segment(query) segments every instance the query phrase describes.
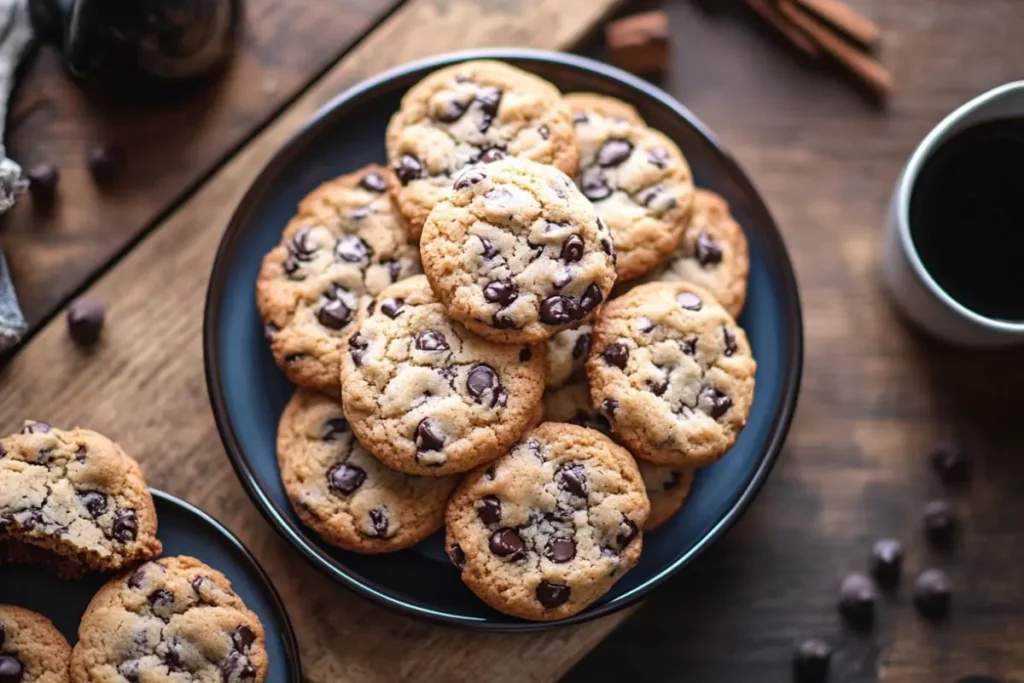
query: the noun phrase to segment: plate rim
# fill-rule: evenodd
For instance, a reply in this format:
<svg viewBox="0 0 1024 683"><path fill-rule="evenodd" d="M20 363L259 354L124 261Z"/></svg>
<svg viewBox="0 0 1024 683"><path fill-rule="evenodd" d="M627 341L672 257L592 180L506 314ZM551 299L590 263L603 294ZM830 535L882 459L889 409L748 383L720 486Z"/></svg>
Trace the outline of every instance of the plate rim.
<svg viewBox="0 0 1024 683"><path fill-rule="evenodd" d="M313 566L337 582L387 609L445 625L490 632L534 632L587 622L630 607L696 559L740 519L760 491L779 456L792 422L800 391L804 358L803 318L797 281L784 239L760 192L713 132L686 107L659 88L631 74L589 58L562 52L521 48L487 48L449 52L405 63L357 83L328 100L283 144L264 165L235 208L218 245L209 280L203 318L203 357L207 389L218 433L234 469L247 494L270 526ZM272 177L303 145L308 144L342 107L358 105L358 98L392 81L420 71L433 70L471 59L522 60L538 61L586 72L631 88L654 100L680 118L706 140L726 166L730 176L741 180L751 192L751 200L767 221L767 259L775 266L782 285L781 306L793 343L786 351L787 365L782 374L782 396L771 422L769 438L763 453L736 501L690 550L632 590L603 605L592 606L571 617L552 621L493 621L488 618L460 617L427 609L374 589L353 573L326 560L319 549L300 536L257 481L228 413L217 357L221 337L216 321L220 317L223 292L227 285L226 262L232 256L252 207L272 184Z"/></svg>
<svg viewBox="0 0 1024 683"><path fill-rule="evenodd" d="M285 632L281 635L287 659L286 667L291 683L300 683L304 681L302 670L300 652L294 629L285 606L273 582L256 557L231 530L210 514L191 503L160 489L150 488L150 492L153 498L178 507L185 512L193 515L209 525L224 538L229 546L240 553L250 563L262 585L268 594L275 618L284 626Z"/></svg>

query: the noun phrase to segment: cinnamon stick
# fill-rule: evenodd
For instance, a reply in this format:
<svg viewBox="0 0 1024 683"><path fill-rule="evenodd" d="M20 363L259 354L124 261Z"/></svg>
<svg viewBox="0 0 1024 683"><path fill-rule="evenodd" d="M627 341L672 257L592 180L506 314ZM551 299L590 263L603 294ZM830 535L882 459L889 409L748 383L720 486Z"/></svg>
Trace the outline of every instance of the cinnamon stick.
<svg viewBox="0 0 1024 683"><path fill-rule="evenodd" d="M835 29L849 38L869 49L874 48L879 43L881 33L878 25L858 12L842 0L796 0L800 7L812 13L829 24Z"/></svg>
<svg viewBox="0 0 1024 683"><path fill-rule="evenodd" d="M824 50L838 61L880 99L887 99L894 87L894 80L892 74L876 60L852 46L826 26L798 8L789 0L779 0L776 5L784 17L797 27L806 33Z"/></svg>
<svg viewBox="0 0 1024 683"><path fill-rule="evenodd" d="M775 7L771 0L746 0L746 4L753 11L767 24L792 46L812 59L818 59L821 54L821 49L809 36L784 18Z"/></svg>

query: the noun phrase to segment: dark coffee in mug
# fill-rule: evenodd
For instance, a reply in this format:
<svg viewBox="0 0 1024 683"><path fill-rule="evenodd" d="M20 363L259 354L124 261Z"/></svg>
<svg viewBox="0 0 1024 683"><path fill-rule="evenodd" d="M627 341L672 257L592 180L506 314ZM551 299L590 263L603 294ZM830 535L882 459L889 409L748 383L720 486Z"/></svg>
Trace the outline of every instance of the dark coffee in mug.
<svg viewBox="0 0 1024 683"><path fill-rule="evenodd" d="M911 195L910 208L910 234L923 265L942 289L963 306L986 317L1015 322L1024 321L1024 122L1023 118L994 120L973 125L955 134L943 143L924 164Z"/></svg>

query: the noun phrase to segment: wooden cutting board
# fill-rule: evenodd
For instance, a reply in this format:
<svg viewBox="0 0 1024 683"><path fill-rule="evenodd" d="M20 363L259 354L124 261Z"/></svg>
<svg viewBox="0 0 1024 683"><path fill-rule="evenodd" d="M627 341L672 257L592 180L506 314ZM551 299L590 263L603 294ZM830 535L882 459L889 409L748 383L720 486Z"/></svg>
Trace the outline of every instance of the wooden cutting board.
<svg viewBox="0 0 1024 683"><path fill-rule="evenodd" d="M616 5L618 0L410 0L358 45L96 282L88 294L108 304L108 323L99 347L84 352L72 345L60 317L44 328L0 374L0 427L10 433L27 417L63 426L82 425L109 435L143 463L149 483L191 501L227 524L258 557L281 593L297 632L307 677L314 683L413 680L478 681L554 681L628 615L623 613L577 627L530 636L482 635L435 626L392 614L358 597L320 575L279 539L257 512L235 478L215 429L205 386L201 345L202 310L213 256L232 210L263 165L314 111L334 95L361 80L410 60L455 49L503 45L556 49L572 47Z"/></svg>

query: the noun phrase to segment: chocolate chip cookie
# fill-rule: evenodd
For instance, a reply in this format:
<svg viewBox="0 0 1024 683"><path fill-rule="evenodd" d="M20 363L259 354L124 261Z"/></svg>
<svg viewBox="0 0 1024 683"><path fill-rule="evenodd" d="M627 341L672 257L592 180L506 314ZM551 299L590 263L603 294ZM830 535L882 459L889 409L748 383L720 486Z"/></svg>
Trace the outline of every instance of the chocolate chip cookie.
<svg viewBox="0 0 1024 683"><path fill-rule="evenodd" d="M624 122L643 126L647 125L636 109L631 105L619 99L595 93L576 92L563 95L563 99L572 113L572 119L574 126L597 123L605 123L601 121L592 121L592 119L608 119L612 122Z"/></svg>
<svg viewBox="0 0 1024 683"><path fill-rule="evenodd" d="M359 310L388 285L420 271L417 249L406 243L404 224L392 205L387 190L388 169L372 165L320 185L300 202L297 212L284 231L281 244L265 256L256 286L257 304L275 360L293 382L337 395L340 388L339 371L343 342Z"/></svg>
<svg viewBox="0 0 1024 683"><path fill-rule="evenodd" d="M592 407L589 385L584 375L561 387L550 388L545 392L544 401L545 408L544 415L544 420L550 422L564 422L596 430L606 435L611 435L611 428L607 419L599 412Z"/></svg>
<svg viewBox="0 0 1024 683"><path fill-rule="evenodd" d="M556 387L563 385L581 373L585 362L589 354L592 337L592 327L588 324L584 324L577 327L560 331L550 338L547 343L548 351L548 369L547 386Z"/></svg>
<svg viewBox="0 0 1024 683"><path fill-rule="evenodd" d="M749 268L748 244L742 229L732 216L727 202L716 193L698 189L695 194L692 215L682 242L670 259L646 277L645 281L688 281L707 290L735 319L742 312L746 297Z"/></svg>
<svg viewBox="0 0 1024 683"><path fill-rule="evenodd" d="M465 478L448 504L446 519L446 548L464 583L491 607L510 615L533 620L555 620L576 614L598 599L637 562L641 552L642 530L650 508L638 469L630 454L600 433L574 425L546 422L528 433L508 454L490 465L479 468Z"/></svg>
<svg viewBox="0 0 1024 683"><path fill-rule="evenodd" d="M266 680L268 664L264 630L256 614L247 608L224 575L194 558L180 555L149 562L106 583L91 601L79 625L79 640L71 655L71 683L107 683L172 681L212 683L262 683Z"/></svg>
<svg viewBox="0 0 1024 683"><path fill-rule="evenodd" d="M395 201L408 223L410 240L418 241L424 223L432 207L450 192L452 180L467 166L491 160L498 154L524 157L541 163L554 165L570 176L578 169L578 153L568 109L556 87L541 78L506 64L494 61L470 61L436 71L411 88L403 98L399 111L391 118L386 137L388 159L394 171L391 187Z"/></svg>
<svg viewBox="0 0 1024 683"><path fill-rule="evenodd" d="M107 571L116 570L157 556L162 548L156 537L157 523L155 508L138 463L123 452L119 446L100 434L85 429L61 430L43 422L26 421L21 433L0 439L0 561L19 562L40 565L71 579L87 571Z"/></svg>
<svg viewBox="0 0 1024 683"><path fill-rule="evenodd" d="M441 476L465 471L503 455L525 430L541 398L546 376L546 350L542 347L499 345L481 338L448 317L423 276L412 277L386 289L372 307L362 312L343 359L343 412L360 444L391 468L409 474Z"/></svg>
<svg viewBox="0 0 1024 683"><path fill-rule="evenodd" d="M580 147L580 170L577 181L584 195L592 201L599 214L610 228L617 253L616 272L620 282L637 278L670 258L682 239L690 214L694 190L692 174L685 158L675 143L665 135L646 126L625 103L609 104L609 98L580 93L569 100L573 110L576 136Z"/></svg>
<svg viewBox="0 0 1024 683"><path fill-rule="evenodd" d="M593 347L586 366L593 403L612 424L612 429L634 455L657 464L679 467L698 467L718 459L732 446L746 422L753 398L756 365L745 333L707 291L686 282L643 284L608 303L595 326Z"/></svg>
<svg viewBox="0 0 1024 683"><path fill-rule="evenodd" d="M47 618L34 612L12 605L0 605L0 683L68 683L71 648L66 640Z"/></svg>
<svg viewBox="0 0 1024 683"><path fill-rule="evenodd" d="M298 389L284 410L278 428L277 451L282 480L291 503L300 519L328 542L350 551L365 553L391 552L412 546L443 526L445 503L459 481L457 477L420 477L399 473L386 467L359 444L349 427L338 401L314 390Z"/></svg>
<svg viewBox="0 0 1024 683"><path fill-rule="evenodd" d="M425 272L448 314L484 337L502 343L536 343L591 317L610 292L615 280L614 249L609 231L568 177L556 168L517 158L507 158L466 170L455 179L453 193L434 207L425 224L420 250Z"/></svg>
<svg viewBox="0 0 1024 683"><path fill-rule="evenodd" d="M644 532L653 530L664 524L680 510L690 493L695 472L692 468L680 468L660 466L641 460L637 462L645 487L651 508L650 514L643 528Z"/></svg>

